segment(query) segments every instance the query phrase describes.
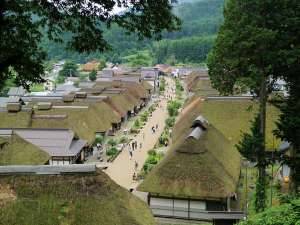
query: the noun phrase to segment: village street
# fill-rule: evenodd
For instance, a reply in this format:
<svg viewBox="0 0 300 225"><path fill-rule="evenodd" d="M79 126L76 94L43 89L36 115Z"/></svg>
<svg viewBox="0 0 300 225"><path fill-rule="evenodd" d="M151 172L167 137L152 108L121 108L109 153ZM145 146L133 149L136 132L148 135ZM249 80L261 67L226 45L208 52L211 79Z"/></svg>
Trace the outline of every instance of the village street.
<svg viewBox="0 0 300 225"><path fill-rule="evenodd" d="M139 163L138 164L137 172L139 172L144 164L148 156L147 152L153 148L164 129L165 123L166 118L168 117L167 104L168 99L164 98L160 98L162 99L158 104L162 107L157 107L139 133L133 139L133 141L137 141L138 145L138 150L133 151L133 155L131 159L130 158L128 147L125 148L118 156L109 166L105 172L118 184L122 186L127 189L134 188L139 184L135 181L133 181L133 176L135 169L135 162ZM173 79L166 77L166 89L165 93L168 95L168 90L175 90L175 85ZM155 133L152 133L151 128L156 126L158 124L158 128ZM169 94L173 97L175 97L175 92L170 91ZM142 143L142 149L139 148L140 143Z"/></svg>

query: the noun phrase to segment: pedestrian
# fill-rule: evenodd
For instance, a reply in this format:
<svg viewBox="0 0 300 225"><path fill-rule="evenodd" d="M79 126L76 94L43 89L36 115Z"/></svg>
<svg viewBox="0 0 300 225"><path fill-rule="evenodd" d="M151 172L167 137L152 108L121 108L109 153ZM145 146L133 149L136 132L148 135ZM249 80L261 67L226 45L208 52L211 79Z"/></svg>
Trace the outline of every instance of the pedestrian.
<svg viewBox="0 0 300 225"><path fill-rule="evenodd" d="M137 171L138 167L138 163L139 162L135 161L135 171Z"/></svg>
<svg viewBox="0 0 300 225"><path fill-rule="evenodd" d="M142 148L142 142L140 142L140 151Z"/></svg>
<svg viewBox="0 0 300 225"><path fill-rule="evenodd" d="M132 159L133 155L132 149L129 147L129 149L130 161Z"/></svg>
<svg viewBox="0 0 300 225"><path fill-rule="evenodd" d="M137 176L135 172L133 174L133 181L137 180Z"/></svg>
<svg viewBox="0 0 300 225"><path fill-rule="evenodd" d="M145 133L143 131L142 135L143 137L143 141L145 138Z"/></svg>
<svg viewBox="0 0 300 225"><path fill-rule="evenodd" d="M135 143L133 142L131 144L133 152L135 149Z"/></svg>
<svg viewBox="0 0 300 225"><path fill-rule="evenodd" d="M158 124L156 124L156 131L158 128Z"/></svg>
<svg viewBox="0 0 300 225"><path fill-rule="evenodd" d="M135 142L135 149L139 148L138 147L138 144L136 140Z"/></svg>

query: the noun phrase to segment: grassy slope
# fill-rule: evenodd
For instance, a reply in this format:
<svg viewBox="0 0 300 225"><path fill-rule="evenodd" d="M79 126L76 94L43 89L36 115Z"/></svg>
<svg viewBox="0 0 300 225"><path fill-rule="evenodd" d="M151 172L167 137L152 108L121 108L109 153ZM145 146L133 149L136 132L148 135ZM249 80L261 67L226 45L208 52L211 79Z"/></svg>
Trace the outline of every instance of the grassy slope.
<svg viewBox="0 0 300 225"><path fill-rule="evenodd" d="M1 177L0 185L5 185L9 184L13 192L17 194L17 199L4 207L0 208L0 224L7 225L17 224L40 225L65 225L69 224L76 225L101 225L154 225L155 223L150 211L147 207L146 204L113 182L107 175L102 172L98 172L98 174L85 175L45 176L41 175Z"/></svg>
<svg viewBox="0 0 300 225"><path fill-rule="evenodd" d="M11 138L12 139L8 139L6 143L0 151L0 165L15 165L19 164L28 165L38 165L46 163L49 160L50 156L45 152L39 148L26 141L18 136L19 135L14 134Z"/></svg>
<svg viewBox="0 0 300 225"><path fill-rule="evenodd" d="M242 132L249 132L250 123L258 109L258 104L251 101L204 101L202 103L201 112L205 118L224 134L225 136L235 144L240 140ZM275 121L278 119L279 111L275 106L268 105L267 110L267 116L266 139L266 143L267 149L271 149L273 146L273 137L272 132L276 127ZM275 147L279 145L279 140L275 138Z"/></svg>

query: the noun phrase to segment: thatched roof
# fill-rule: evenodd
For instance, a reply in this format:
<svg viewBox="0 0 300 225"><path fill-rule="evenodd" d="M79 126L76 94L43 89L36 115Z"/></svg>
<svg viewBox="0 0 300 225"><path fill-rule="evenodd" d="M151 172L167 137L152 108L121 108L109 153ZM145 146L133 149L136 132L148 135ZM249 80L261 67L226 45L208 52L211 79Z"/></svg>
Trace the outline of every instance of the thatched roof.
<svg viewBox="0 0 300 225"><path fill-rule="evenodd" d="M212 124L209 124L206 130L203 130L199 138L187 138L195 128L191 127L194 121L200 113L200 104L189 108L176 124L172 136L173 143L167 155L147 176L143 183L138 188L138 190L170 197L175 196L177 197L201 199L219 199L227 197L236 191L236 186L238 182L240 170L240 155L222 133L215 128Z"/></svg>
<svg viewBox="0 0 300 225"><path fill-rule="evenodd" d="M29 126L30 126L31 118L31 111L22 111L14 113L7 112L5 111L1 111L0 114L0 128L25 128Z"/></svg>
<svg viewBox="0 0 300 225"><path fill-rule="evenodd" d="M1 204L3 199L0 196L0 219L3 224L24 224L47 225L61 224L118 225L154 225L156 224L150 210L145 203L115 183L103 172L97 170L97 173L87 174L47 175L20 175L2 176L0 180L0 190L12 197L5 202L4 205Z"/></svg>
<svg viewBox="0 0 300 225"><path fill-rule="evenodd" d="M5 138L5 142L0 149L0 164L1 166L6 165L40 165L44 164L50 159L50 155L38 147L28 142L14 133L11 137Z"/></svg>
<svg viewBox="0 0 300 225"><path fill-rule="evenodd" d="M208 77L205 77L205 74L201 73L202 72L195 71L188 75L185 81L187 86L187 88L189 91L198 93L198 94L203 96L210 95L219 95L218 91L213 88L212 87L211 82Z"/></svg>
<svg viewBox="0 0 300 225"><path fill-rule="evenodd" d="M117 122L121 119L118 114L114 112L110 106L104 102L91 103L77 102L73 103L68 103L68 105L75 105L88 106L88 109L73 108L75 109L61 108L53 108L49 110L43 111L35 111L35 115L66 115L66 117L61 119L49 118L50 119L38 118L34 118L32 121L32 127L37 128L68 128L72 130L81 138L87 140L90 144L94 139L96 132L104 132L108 130L112 127L112 123Z"/></svg>

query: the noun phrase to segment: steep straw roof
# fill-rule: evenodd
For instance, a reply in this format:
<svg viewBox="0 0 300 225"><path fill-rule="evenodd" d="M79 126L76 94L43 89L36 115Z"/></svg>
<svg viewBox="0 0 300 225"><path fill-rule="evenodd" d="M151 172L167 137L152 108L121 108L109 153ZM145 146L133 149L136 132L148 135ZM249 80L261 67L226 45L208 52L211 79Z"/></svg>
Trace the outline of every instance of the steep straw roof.
<svg viewBox="0 0 300 225"><path fill-rule="evenodd" d="M0 113L0 128L25 128L29 126L30 126L31 118L31 113L33 112L27 111L23 111L14 113L10 113L5 111L1 112Z"/></svg>
<svg viewBox="0 0 300 225"><path fill-rule="evenodd" d="M88 109L65 109L63 108L59 109L53 108L49 110L43 111L35 111L35 115L66 115L66 118L60 119L52 119L54 118L44 119L36 118L32 120L32 127L37 128L68 128L72 130L81 138L88 141L90 144L94 139L96 132L104 132L111 128L113 122L119 121L117 114L104 102L90 104L77 102L70 104L79 105L89 105Z"/></svg>
<svg viewBox="0 0 300 225"><path fill-rule="evenodd" d="M142 184L138 188L138 190L170 197L174 196L179 197L186 197L198 199L217 199L224 198L235 192L239 177L240 167L240 155L223 135L220 131L218 131L211 123L207 130L203 132L199 139L187 137L194 128L190 128L200 112L201 103L189 108L189 110L179 120L175 125L173 137L172 136L173 143L167 155L148 175ZM191 149L191 152L187 152L186 149Z"/></svg>
<svg viewBox="0 0 300 225"><path fill-rule="evenodd" d="M10 137L6 138L5 143L1 149L0 147L0 164L1 166L6 165L39 165L44 164L50 159L50 155L49 155L44 151L36 146L28 142L16 134L14 134Z"/></svg>
<svg viewBox="0 0 300 225"><path fill-rule="evenodd" d="M16 224L51 225L60 224L119 225L154 225L156 224L150 210L145 203L115 183L103 172L98 171L94 174L80 174L58 175L20 175L2 176L0 180L0 188L5 187L15 197L0 207L0 222L7 225ZM0 206L2 200L0 196Z"/></svg>

